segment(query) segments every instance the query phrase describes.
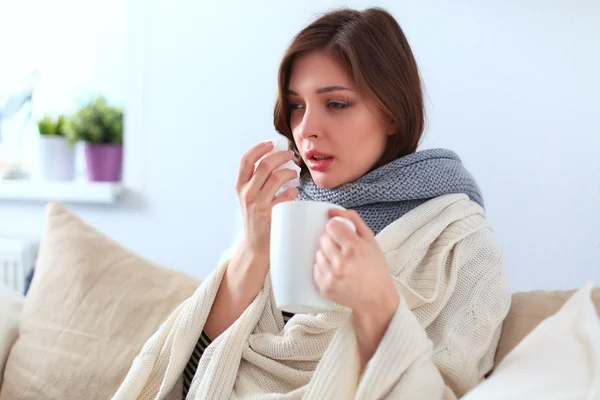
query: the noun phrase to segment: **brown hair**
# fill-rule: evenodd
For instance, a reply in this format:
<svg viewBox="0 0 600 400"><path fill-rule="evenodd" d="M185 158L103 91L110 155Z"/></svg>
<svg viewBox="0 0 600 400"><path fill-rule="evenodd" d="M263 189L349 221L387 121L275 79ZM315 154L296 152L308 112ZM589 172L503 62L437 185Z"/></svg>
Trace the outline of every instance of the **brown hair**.
<svg viewBox="0 0 600 400"><path fill-rule="evenodd" d="M348 9L335 10L324 14L302 30L295 36L283 57L278 71L278 95L274 111L274 124L277 131L288 139L301 162L292 134L290 123L290 111L287 95L292 65L295 58L301 54L315 50L324 50L344 69L362 95L372 98L385 115L395 122L397 133L389 137L383 156L373 168L381 166L398 158L416 151L424 129L425 120L421 80L416 62L408 42L399 24L390 13L380 8L370 8L363 11ZM301 165L304 173L306 171L305 165Z"/></svg>

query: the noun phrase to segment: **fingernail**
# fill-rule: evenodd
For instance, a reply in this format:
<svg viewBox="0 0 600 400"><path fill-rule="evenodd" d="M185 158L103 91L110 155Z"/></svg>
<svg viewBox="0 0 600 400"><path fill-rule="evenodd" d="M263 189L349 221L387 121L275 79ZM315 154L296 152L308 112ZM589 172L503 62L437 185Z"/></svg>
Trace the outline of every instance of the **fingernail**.
<svg viewBox="0 0 600 400"><path fill-rule="evenodd" d="M264 143L263 141L263 145L268 147L272 147L274 145L272 141L265 141Z"/></svg>

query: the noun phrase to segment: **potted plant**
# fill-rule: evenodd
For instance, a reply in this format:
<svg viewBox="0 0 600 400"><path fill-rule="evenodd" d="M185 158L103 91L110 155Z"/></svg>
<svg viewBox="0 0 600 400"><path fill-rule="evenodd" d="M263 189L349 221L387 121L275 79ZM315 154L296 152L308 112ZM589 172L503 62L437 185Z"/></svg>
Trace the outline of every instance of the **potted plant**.
<svg viewBox="0 0 600 400"><path fill-rule="evenodd" d="M105 97L101 96L94 97L90 102L79 109L72 117L69 126L69 130L72 141L85 141L84 147L88 180L93 181L116 182L121 181L123 150L123 112L121 108L109 105Z"/></svg>
<svg viewBox="0 0 600 400"><path fill-rule="evenodd" d="M62 114L55 118L47 114L37 123L40 135L39 160L39 170L42 179L53 181L70 181L74 179L75 171L75 152L73 146L66 137L67 118Z"/></svg>

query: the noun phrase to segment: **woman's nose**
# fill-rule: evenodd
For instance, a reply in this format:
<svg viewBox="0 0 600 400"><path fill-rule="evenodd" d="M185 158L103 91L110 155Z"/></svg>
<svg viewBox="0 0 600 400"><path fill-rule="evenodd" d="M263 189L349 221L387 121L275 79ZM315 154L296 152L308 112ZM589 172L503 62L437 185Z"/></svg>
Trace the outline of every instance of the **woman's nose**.
<svg viewBox="0 0 600 400"><path fill-rule="evenodd" d="M322 117L318 113L313 110L307 109L303 115L300 123L297 128L299 136L304 139L313 138L317 138L322 136L324 132L324 125Z"/></svg>

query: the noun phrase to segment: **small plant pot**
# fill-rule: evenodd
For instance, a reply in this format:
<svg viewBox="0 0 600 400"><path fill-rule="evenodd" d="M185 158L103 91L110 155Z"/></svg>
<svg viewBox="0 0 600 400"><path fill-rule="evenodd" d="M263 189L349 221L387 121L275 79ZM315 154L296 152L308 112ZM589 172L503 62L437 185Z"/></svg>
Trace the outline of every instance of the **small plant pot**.
<svg viewBox="0 0 600 400"><path fill-rule="evenodd" d="M75 174L75 152L73 146L69 144L65 138L56 136L40 136L39 159L39 171L42 179L50 181L73 181Z"/></svg>
<svg viewBox="0 0 600 400"><path fill-rule="evenodd" d="M95 182L120 182L122 171L122 145L117 145L99 144L97 145L85 144L85 154L88 180Z"/></svg>

